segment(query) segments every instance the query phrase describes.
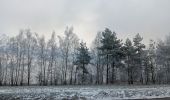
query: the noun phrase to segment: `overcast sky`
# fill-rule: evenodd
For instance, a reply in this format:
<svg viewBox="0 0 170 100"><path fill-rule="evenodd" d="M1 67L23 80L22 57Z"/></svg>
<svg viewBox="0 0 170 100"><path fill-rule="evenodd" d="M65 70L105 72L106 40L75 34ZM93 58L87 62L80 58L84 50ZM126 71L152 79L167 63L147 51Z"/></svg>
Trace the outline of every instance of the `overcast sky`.
<svg viewBox="0 0 170 100"><path fill-rule="evenodd" d="M78 35L80 39L82 39L87 42L89 46L98 31L102 31L106 26L117 33L118 37L124 39L128 37L133 37L136 33L140 33L144 38L144 42L147 43L150 38L156 39L164 37L166 34L170 33L170 0L0 0L0 34L5 34L9 35L13 34L18 34L19 30L29 28L34 32L36 32L42 35L43 34L48 37L54 30L58 34L63 34L64 30L65 30L66 26L74 26L74 32Z"/></svg>

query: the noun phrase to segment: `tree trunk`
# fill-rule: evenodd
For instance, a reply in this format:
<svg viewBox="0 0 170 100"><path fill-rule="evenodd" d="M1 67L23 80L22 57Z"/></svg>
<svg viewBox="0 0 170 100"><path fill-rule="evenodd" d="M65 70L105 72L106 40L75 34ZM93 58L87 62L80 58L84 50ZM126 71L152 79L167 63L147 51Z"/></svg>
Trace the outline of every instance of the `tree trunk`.
<svg viewBox="0 0 170 100"><path fill-rule="evenodd" d="M74 65L71 66L71 72L70 83L72 86L72 81L73 73L73 69Z"/></svg>
<svg viewBox="0 0 170 100"><path fill-rule="evenodd" d="M83 66L83 73L82 80L82 84L84 84L85 77L84 76L85 69L84 68L84 64L82 64Z"/></svg>
<svg viewBox="0 0 170 100"><path fill-rule="evenodd" d="M114 77L115 73L115 64L113 60L112 65L112 78L111 83L113 84L115 80L115 75Z"/></svg>
<svg viewBox="0 0 170 100"><path fill-rule="evenodd" d="M78 83L77 82L77 65L76 67L75 77L74 84Z"/></svg>
<svg viewBox="0 0 170 100"><path fill-rule="evenodd" d="M109 82L109 67L108 69L109 65L108 63L109 63L108 59L109 61L109 57L107 53L107 63L106 76L106 84L110 83Z"/></svg>
<svg viewBox="0 0 170 100"><path fill-rule="evenodd" d="M43 60L44 72L44 80L43 83L44 81L43 85L46 85L46 62L47 61Z"/></svg>

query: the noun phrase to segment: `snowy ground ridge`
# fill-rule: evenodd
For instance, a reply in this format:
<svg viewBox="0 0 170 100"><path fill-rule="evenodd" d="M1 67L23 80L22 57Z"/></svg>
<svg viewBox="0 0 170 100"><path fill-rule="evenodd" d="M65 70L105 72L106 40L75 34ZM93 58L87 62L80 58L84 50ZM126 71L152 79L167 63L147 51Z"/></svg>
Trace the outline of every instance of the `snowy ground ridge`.
<svg viewBox="0 0 170 100"><path fill-rule="evenodd" d="M170 97L170 86L154 86L148 87L144 86L136 87L138 86L133 87L113 86L89 86L91 87L85 86L67 86L41 87L37 86L39 87L30 86L32 87L23 86L25 87L0 87L0 99L8 99L9 96L9 98L26 100L30 99L43 100L43 99L54 100L70 99L77 100L81 99L84 100L104 100L123 99L140 99L157 98Z"/></svg>

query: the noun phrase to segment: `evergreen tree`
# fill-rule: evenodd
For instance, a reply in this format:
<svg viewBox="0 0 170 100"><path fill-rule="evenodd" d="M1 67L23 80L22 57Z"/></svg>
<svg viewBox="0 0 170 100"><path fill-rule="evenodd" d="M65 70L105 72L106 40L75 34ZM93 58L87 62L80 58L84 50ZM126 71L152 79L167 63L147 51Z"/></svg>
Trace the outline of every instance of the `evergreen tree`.
<svg viewBox="0 0 170 100"><path fill-rule="evenodd" d="M117 33L113 32L107 28L103 31L105 32L102 32L102 36L103 36L101 40L102 46L99 48L102 52L102 57L103 55L106 59L106 84L110 83L109 82L109 65L112 65L112 71L111 82L113 83L115 78L114 73L115 66L121 61L120 59L123 53L122 54L121 46L122 48L121 40L119 39L117 39L116 34Z"/></svg>
<svg viewBox="0 0 170 100"><path fill-rule="evenodd" d="M109 62L111 55L112 46L113 40L112 42L113 38L113 35L111 31L111 29L110 31L107 27L104 31L103 33L102 31L102 37L101 41L102 45L99 49L103 52L102 53L101 55L105 57L103 58L106 58L106 63L105 61L106 67L106 84L110 83L109 82L109 66L110 60Z"/></svg>
<svg viewBox="0 0 170 100"><path fill-rule="evenodd" d="M138 70L140 74L140 80L142 84L144 79L142 78L144 78L143 75L143 71L144 69L142 65L142 59L143 61L142 55L144 52L144 50L143 50L145 47L146 46L142 43L141 43L143 39L139 34L139 32L133 39L135 51L136 51L135 56L135 66L139 68L139 70Z"/></svg>
<svg viewBox="0 0 170 100"><path fill-rule="evenodd" d="M133 62L134 64L134 58L135 50L133 45L130 39L127 38L125 44L124 43L125 56L126 54L125 58L125 62L127 65L126 69L128 74L128 84L133 84L133 81L134 77L133 79L134 74L133 76L134 71L134 67Z"/></svg>
<svg viewBox="0 0 170 100"><path fill-rule="evenodd" d="M84 83L85 79L85 74L89 73L88 72L85 66L89 64L91 59L90 55L89 54L88 47L87 49L86 43L81 42L80 45L77 50L78 50L78 54L76 55L76 59L75 64L79 66L79 68L81 68L83 72L82 79L82 83Z"/></svg>

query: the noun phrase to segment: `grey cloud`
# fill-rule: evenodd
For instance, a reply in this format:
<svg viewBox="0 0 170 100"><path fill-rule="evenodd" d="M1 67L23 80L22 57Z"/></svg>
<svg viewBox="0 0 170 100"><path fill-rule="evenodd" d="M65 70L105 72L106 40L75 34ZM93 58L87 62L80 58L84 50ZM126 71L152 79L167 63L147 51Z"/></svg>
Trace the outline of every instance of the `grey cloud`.
<svg viewBox="0 0 170 100"><path fill-rule="evenodd" d="M157 39L162 37L170 32L170 15L169 11L170 7L170 0L0 0L0 33L17 34L19 29L26 28L30 28L40 34L43 34L48 37L54 29L59 35L63 33L66 26L73 26L75 31L81 39L84 39L90 46L90 44L94 38L97 31L102 31L106 26L113 30L117 32L119 37L122 38L133 37L136 33L140 33L145 38L144 42L147 43L150 38Z"/></svg>

